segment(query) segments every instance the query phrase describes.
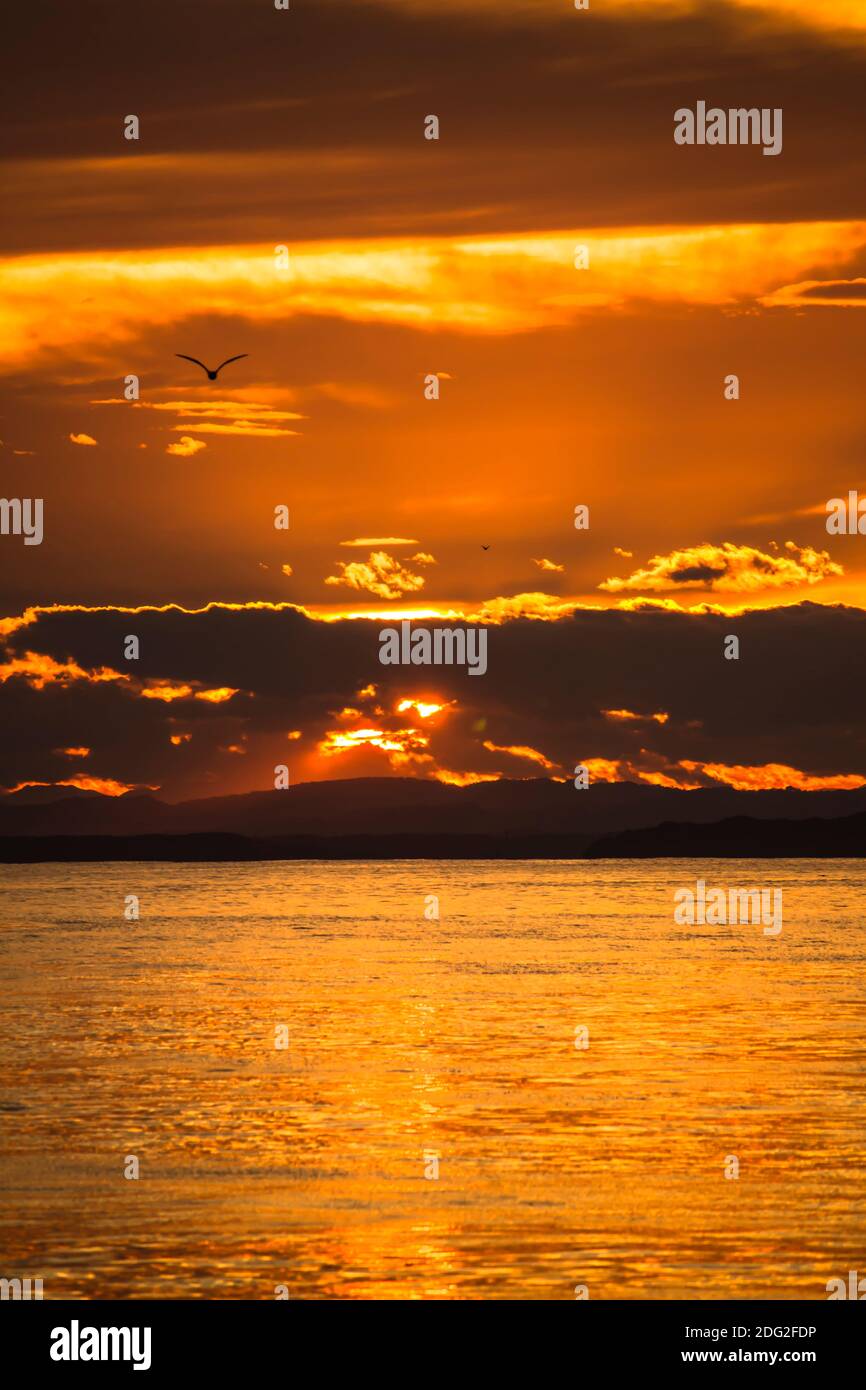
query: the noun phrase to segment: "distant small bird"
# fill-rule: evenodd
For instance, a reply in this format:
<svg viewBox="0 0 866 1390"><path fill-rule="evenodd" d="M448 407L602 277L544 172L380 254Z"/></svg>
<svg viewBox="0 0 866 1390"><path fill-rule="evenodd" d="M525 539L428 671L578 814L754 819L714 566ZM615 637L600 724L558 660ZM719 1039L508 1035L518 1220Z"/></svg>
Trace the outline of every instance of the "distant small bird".
<svg viewBox="0 0 866 1390"><path fill-rule="evenodd" d="M184 354L174 354L178 357L191 362L202 368L206 373L209 380L216 381L218 374L224 366L248 356L248 354L244 353L225 360L213 371L198 359Z"/></svg>
<svg viewBox="0 0 866 1390"><path fill-rule="evenodd" d="M488 545L482 545L481 548L486 551L489 550L490 546Z"/></svg>

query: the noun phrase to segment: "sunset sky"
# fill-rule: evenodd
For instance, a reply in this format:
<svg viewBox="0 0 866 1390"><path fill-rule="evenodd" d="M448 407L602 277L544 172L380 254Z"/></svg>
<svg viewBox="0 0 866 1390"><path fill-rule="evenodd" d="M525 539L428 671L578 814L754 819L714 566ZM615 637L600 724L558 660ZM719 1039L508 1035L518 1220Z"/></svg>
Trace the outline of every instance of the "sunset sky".
<svg viewBox="0 0 866 1390"><path fill-rule="evenodd" d="M4 76L0 144L6 212L0 232L0 429L3 497L45 499L43 545L0 535L0 786L67 783L112 791L151 786L170 799L271 787L275 763L288 763L293 780L396 774L466 781L484 777L569 776L580 761L596 775L682 786L860 786L866 778L861 686L866 618L866 539L826 533L826 501L866 487L863 416L866 289L866 6L859 0L593 0L585 13L568 0L292 0L288 12L264 2L97 1L16 8ZM461 617L490 624L488 673L380 667L376 614ZM677 147L673 112L697 104L783 109L784 151L772 159L756 147ZM243 352L212 384L177 352L216 364ZM741 635L741 661L722 659L724 635ZM141 661L123 660L126 634L141 636ZM440 374L440 400L424 399L428 374ZM140 377L140 400L123 398L127 375ZM427 115L439 116L440 140L423 138ZM739 376L740 400L724 399L727 375ZM140 139L123 138L127 115L139 117ZM274 529L279 504L290 508L290 530ZM589 507L589 529L574 529L576 505ZM589 268L575 269L575 247L588 247Z"/></svg>

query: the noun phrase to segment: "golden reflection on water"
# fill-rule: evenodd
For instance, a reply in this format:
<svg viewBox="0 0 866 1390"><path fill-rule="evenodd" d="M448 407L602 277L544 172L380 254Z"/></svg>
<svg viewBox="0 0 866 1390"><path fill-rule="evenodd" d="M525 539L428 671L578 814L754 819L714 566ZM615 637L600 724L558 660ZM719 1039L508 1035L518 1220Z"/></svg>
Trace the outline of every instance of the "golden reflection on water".
<svg viewBox="0 0 866 1390"><path fill-rule="evenodd" d="M595 1298L826 1298L826 1280L862 1266L864 1255L864 866L852 861L664 862L6 866L0 942L2 1277L43 1277L46 1297L271 1298L282 1283L294 1298L572 1298L579 1283ZM702 876L714 885L783 887L784 933L771 939L758 926L684 927L673 924L673 892ZM140 895L141 920L123 919L126 894ZM425 897L439 895L441 920L424 919ZM140 1180L124 1179L125 1157L139 1157ZM728 1155L739 1158L739 1180L723 1177ZM288 1050L274 1048L277 1025L289 1027ZM424 1178L430 1154L439 1156L439 1179ZM578 1026L589 1028L589 1048L574 1047Z"/></svg>

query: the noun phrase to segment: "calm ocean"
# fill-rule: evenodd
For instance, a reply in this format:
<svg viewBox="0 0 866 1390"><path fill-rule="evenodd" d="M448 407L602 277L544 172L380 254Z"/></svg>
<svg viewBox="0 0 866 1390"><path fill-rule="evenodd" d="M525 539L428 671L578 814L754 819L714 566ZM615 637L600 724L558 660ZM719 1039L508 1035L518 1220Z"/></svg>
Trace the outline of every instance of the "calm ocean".
<svg viewBox="0 0 866 1390"><path fill-rule="evenodd" d="M594 1298L826 1298L826 1280L866 1268L866 972L866 865L861 861L680 861L3 865L0 945L2 1277L42 1277L46 1297L271 1298L282 1284L292 1298L574 1298L579 1284ZM782 887L784 931L768 938L759 926L675 926L673 892L700 879L710 887ZM129 894L139 897L140 920L124 919Z"/></svg>

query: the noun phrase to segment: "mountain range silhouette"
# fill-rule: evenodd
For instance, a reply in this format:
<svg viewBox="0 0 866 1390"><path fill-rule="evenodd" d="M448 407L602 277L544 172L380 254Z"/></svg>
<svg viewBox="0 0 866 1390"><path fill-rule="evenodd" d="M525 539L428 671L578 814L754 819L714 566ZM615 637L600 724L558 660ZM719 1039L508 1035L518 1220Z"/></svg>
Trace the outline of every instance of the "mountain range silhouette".
<svg viewBox="0 0 866 1390"><path fill-rule="evenodd" d="M628 783L597 783L584 790L546 779L504 780L461 788L421 779L371 778L299 784L287 789L169 803L145 792L113 797L74 789L28 788L0 797L0 860L94 858L242 859L247 858L491 858L701 855L860 855L866 845L866 790L807 792L793 790L744 792L722 787L685 791Z"/></svg>

